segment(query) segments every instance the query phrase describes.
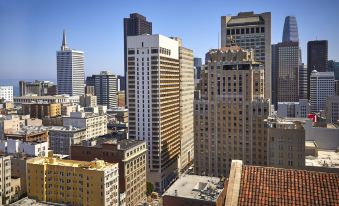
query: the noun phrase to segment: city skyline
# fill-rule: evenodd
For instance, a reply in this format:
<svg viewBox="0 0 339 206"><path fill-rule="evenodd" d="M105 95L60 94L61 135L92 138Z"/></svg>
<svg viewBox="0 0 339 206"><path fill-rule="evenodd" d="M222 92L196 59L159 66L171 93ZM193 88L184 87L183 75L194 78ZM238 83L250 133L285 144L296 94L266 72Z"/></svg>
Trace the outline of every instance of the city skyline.
<svg viewBox="0 0 339 206"><path fill-rule="evenodd" d="M255 13L272 12L272 44L280 42L282 37L285 16L294 15L298 20L299 33L304 63L307 55L307 42L316 39L324 39L329 41L329 59L339 60L339 50L335 47L339 42L335 37L339 30L333 21L326 20L339 18L335 11L336 0L331 4L321 4L317 1L307 1L307 5L302 2L293 2L293 7L287 6L293 1L285 1L284 4L257 1L250 4L246 0L238 1L231 0L227 1L215 1L221 6L207 5L202 2L181 2L179 8L176 3L169 5L160 2L148 1L144 3L130 1L116 3L103 0L100 5L93 2L85 2L78 7L77 1L67 2L63 1L47 3L37 0L29 3L18 1L0 2L0 26L4 28L3 37L0 41L1 45L0 69L7 72L1 75L0 79L54 79L56 75L55 55L61 41L61 35L63 28L67 31L69 45L85 52L85 72L86 76L105 70L111 71L115 74L123 74L123 18L128 17L130 13L136 12L145 16L153 25L153 33L181 37L188 47L193 49L195 57L203 57L208 50L217 47L220 40L220 16L229 15L235 15L239 12L246 11L254 11ZM160 10L165 9L169 11L177 10L176 15L164 15ZM201 12L210 14L201 17ZM187 10L196 11L188 15ZM319 11L319 15L313 14ZM129 5L133 4L132 10ZM326 16L322 11L326 11ZM20 61L15 60L20 57ZM205 30L210 32L201 32Z"/></svg>

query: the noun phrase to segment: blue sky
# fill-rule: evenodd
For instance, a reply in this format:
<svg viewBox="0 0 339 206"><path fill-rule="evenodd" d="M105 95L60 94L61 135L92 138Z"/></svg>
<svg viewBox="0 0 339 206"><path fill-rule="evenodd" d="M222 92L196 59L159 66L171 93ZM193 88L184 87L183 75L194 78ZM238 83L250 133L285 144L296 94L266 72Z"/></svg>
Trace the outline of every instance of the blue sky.
<svg viewBox="0 0 339 206"><path fill-rule="evenodd" d="M206 1L198 0L173 0L169 1L153 0L60 0L0 0L0 79L37 79L56 80L56 52L60 47L63 28L67 30L69 47L84 50L85 54L85 70L86 76L104 70L109 70L118 74L123 74L123 18L128 17L130 13L137 12L146 16L149 21L153 22L153 33L158 33L169 36L178 36L182 38L185 47L193 49L196 57L203 57L208 49L217 47L220 30L220 15L234 15L241 11L272 12L272 44L281 41L284 18L288 15L295 15L297 18L303 55L303 62L306 62L306 49L307 41L317 39L329 39L329 59L339 60L339 0L325 0L321 1L313 0L223 0Z"/></svg>

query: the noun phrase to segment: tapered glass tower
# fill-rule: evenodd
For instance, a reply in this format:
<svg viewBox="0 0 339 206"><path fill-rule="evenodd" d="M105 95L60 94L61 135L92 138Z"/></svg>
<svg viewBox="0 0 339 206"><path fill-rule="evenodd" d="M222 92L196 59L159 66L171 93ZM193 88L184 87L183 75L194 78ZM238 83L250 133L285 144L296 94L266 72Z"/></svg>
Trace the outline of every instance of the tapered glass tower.
<svg viewBox="0 0 339 206"><path fill-rule="evenodd" d="M298 28L297 24L296 17L292 16L287 16L285 19L284 27L283 32L282 42L299 42L298 32Z"/></svg>

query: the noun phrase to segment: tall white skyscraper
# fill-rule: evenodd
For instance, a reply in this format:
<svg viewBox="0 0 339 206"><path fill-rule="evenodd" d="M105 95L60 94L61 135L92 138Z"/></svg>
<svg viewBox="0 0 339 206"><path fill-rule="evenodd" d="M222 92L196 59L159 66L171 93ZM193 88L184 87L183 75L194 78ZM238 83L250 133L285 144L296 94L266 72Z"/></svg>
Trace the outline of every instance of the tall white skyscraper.
<svg viewBox="0 0 339 206"><path fill-rule="evenodd" d="M326 102L328 97L330 96L334 96L335 95L334 88L335 90L334 81L334 73L332 72L318 72L315 70L313 70L310 77L310 94L311 108L311 112L318 112L321 110L325 110L326 108Z"/></svg>
<svg viewBox="0 0 339 206"><path fill-rule="evenodd" d="M137 36L127 36L127 80L128 98L129 120L129 138L134 139L143 140L147 142L148 151L147 174L147 180L155 186L155 190L162 193L178 176L181 149L180 128L180 73L179 42L173 39L160 35L141 35Z"/></svg>
<svg viewBox="0 0 339 206"><path fill-rule="evenodd" d="M84 80L85 76L84 71L84 52L72 49L69 48L67 44L65 30L63 33L63 38L61 47L60 51L57 51L57 80L58 94L68 94L72 96L79 96L84 94Z"/></svg>

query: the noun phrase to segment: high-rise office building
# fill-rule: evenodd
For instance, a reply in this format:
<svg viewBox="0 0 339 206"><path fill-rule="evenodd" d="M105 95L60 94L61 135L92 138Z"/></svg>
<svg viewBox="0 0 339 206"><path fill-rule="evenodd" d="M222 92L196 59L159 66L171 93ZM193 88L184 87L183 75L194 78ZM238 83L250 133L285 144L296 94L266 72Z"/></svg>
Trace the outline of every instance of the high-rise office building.
<svg viewBox="0 0 339 206"><path fill-rule="evenodd" d="M272 91L271 101L275 108L276 109L277 109L278 103L277 99L278 81L278 73L279 61L278 48L278 44L272 44L271 51L271 58L272 56L271 63L271 80L272 78L271 87L271 93Z"/></svg>
<svg viewBox="0 0 339 206"><path fill-rule="evenodd" d="M180 74L180 122L181 150L179 167L182 171L186 169L193 163L194 153L194 145L193 116L193 112L194 90L195 87L194 82L194 68L193 51L184 47L183 47L181 38L173 38L179 42L179 52Z"/></svg>
<svg viewBox="0 0 339 206"><path fill-rule="evenodd" d="M125 91L126 89L126 80L125 76L117 75L117 91Z"/></svg>
<svg viewBox="0 0 339 206"><path fill-rule="evenodd" d="M326 72L328 69L328 41L326 40L316 40L314 41L309 41L307 44L307 57L308 77L308 97L310 97L310 76L313 70L317 70L319 72Z"/></svg>
<svg viewBox="0 0 339 206"><path fill-rule="evenodd" d="M61 47L60 51L57 51L57 80L58 94L67 94L73 96L79 96L84 94L84 53L81 51L70 49L67 44L65 30L63 33L63 38Z"/></svg>
<svg viewBox="0 0 339 206"><path fill-rule="evenodd" d="M100 105L105 105L109 108L113 108L117 107L117 76L113 74L108 71L101 71L100 74L96 75L92 75L92 77L87 77L86 82L88 82L88 85L93 84L95 88L94 90L95 92L95 96L97 96L97 104Z"/></svg>
<svg viewBox="0 0 339 206"><path fill-rule="evenodd" d="M195 74L194 72L194 79L197 80L195 81L200 80L201 68L202 63L202 59L200 58L194 58L194 64L195 72L194 70Z"/></svg>
<svg viewBox="0 0 339 206"><path fill-rule="evenodd" d="M254 14L254 12L241 12L236 16L221 16L221 46L223 47L230 42L234 41L241 47L245 49L254 49L254 54L255 60L258 61L263 62L265 67L265 98L271 98L271 13L269 12L258 14Z"/></svg>
<svg viewBox="0 0 339 206"><path fill-rule="evenodd" d="M132 13L129 18L124 18L123 22L124 26L124 76L127 80L127 66L128 68L127 61L127 55L128 57L127 50L127 37L130 36L135 36L145 34L152 34L152 22L147 21L146 17L137 13ZM127 102L128 92L127 86L127 82L125 82L125 92L126 96L125 102Z"/></svg>
<svg viewBox="0 0 339 206"><path fill-rule="evenodd" d="M264 98L264 67L261 63L254 61L254 54L253 50L247 50L243 49L238 46L231 45L223 48L209 51L209 55L210 62L203 66L201 81L201 98L194 101L195 108L194 113L194 138L195 157L194 161L195 173L201 175L228 177L232 159L242 159L248 164L263 165L267 165L266 134L265 124L263 120L267 118L270 113L270 100Z"/></svg>
<svg viewBox="0 0 339 206"><path fill-rule="evenodd" d="M298 42L285 42L277 44L277 58L278 62L277 67L278 65L277 78L277 102L297 102L299 99L299 69L301 65L300 58L300 51Z"/></svg>
<svg viewBox="0 0 339 206"><path fill-rule="evenodd" d="M127 80L129 119L129 137L132 139L142 140L147 142L148 155L147 170L148 181L152 183L157 191L162 193L178 175L178 165L180 153L181 140L180 135L180 77L179 42L161 35L142 35L127 37L128 74Z"/></svg>
<svg viewBox="0 0 339 206"><path fill-rule="evenodd" d="M2 99L6 101L13 102L13 86L0 86L0 100Z"/></svg>
<svg viewBox="0 0 339 206"><path fill-rule="evenodd" d="M330 96L334 96L335 92L334 77L334 73L332 72L318 72L315 70L311 72L310 81L310 96L311 108L311 112L318 112L321 110L325 111L326 107L326 102L328 97Z"/></svg>
<svg viewBox="0 0 339 206"><path fill-rule="evenodd" d="M308 80L307 71L307 66L302 63L301 64L299 68L299 99L307 99L307 78Z"/></svg>
<svg viewBox="0 0 339 206"><path fill-rule="evenodd" d="M287 16L285 19L283 33L282 42L299 42L298 29L296 18L295 16Z"/></svg>

